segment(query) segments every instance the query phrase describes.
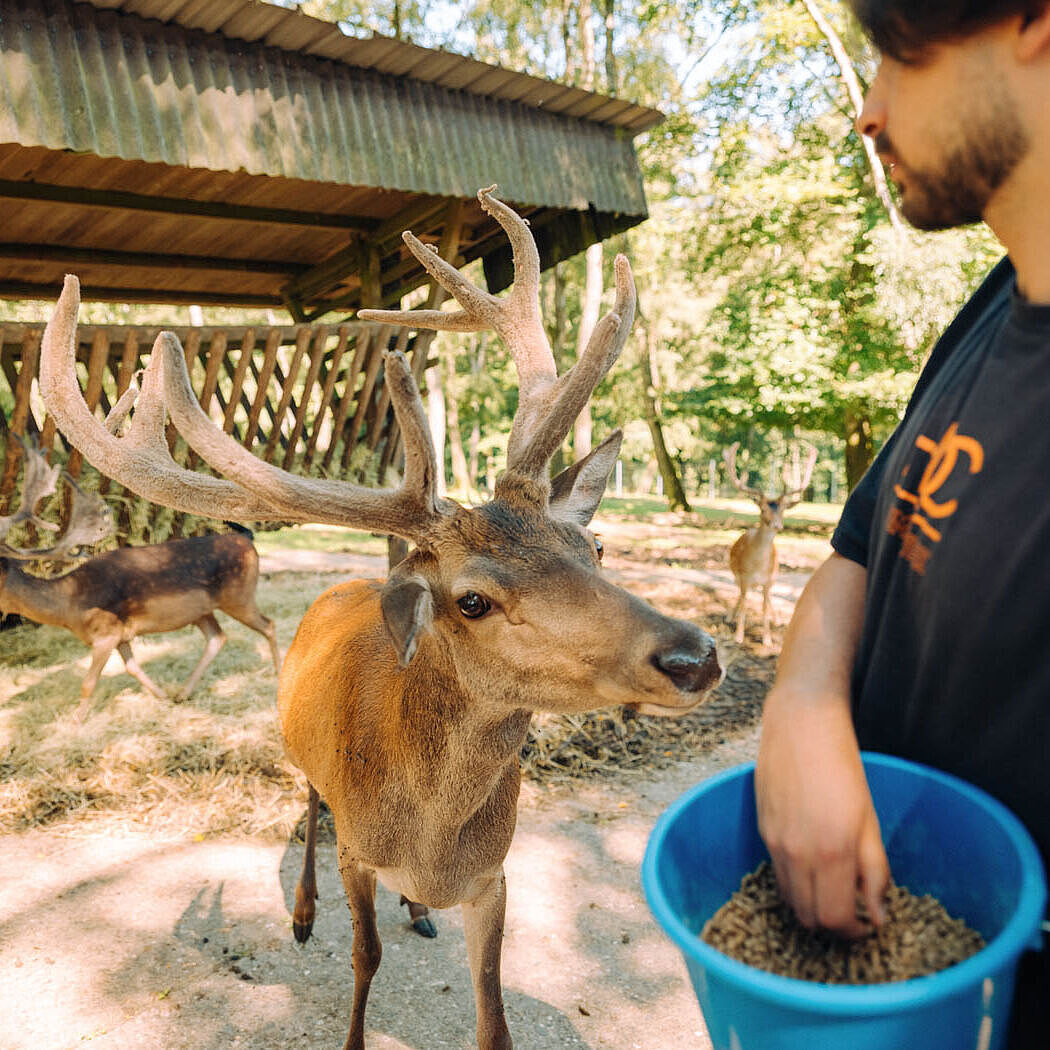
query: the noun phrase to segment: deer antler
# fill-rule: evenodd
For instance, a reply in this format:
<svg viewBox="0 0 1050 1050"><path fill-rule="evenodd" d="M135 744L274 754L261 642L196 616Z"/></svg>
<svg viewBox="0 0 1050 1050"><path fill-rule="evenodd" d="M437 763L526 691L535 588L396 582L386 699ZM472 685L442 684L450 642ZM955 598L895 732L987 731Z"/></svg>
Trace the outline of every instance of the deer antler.
<svg viewBox="0 0 1050 1050"><path fill-rule="evenodd" d="M636 292L627 257L619 254L614 262L617 296L612 310L598 322L583 353L573 367L559 378L553 354L542 323L539 301L539 255L527 221L495 197L495 186L478 191L480 206L502 226L511 242L514 265L514 286L503 300L473 285L457 270L407 230L403 235L404 242L430 275L458 301L462 309L450 313L438 310L360 310L361 319L436 330L455 331L496 330L511 352L519 376L519 404L508 443L507 468L537 479L545 479L547 465L596 387L618 357L626 341L634 315Z"/></svg>
<svg viewBox="0 0 1050 1050"><path fill-rule="evenodd" d="M0 518L0 540L4 539L12 528L26 522L31 523L39 529L57 532L57 526L38 517L35 513L35 508L41 499L56 492L57 480L62 468L58 466L50 467L45 458L38 450L34 439L28 436L24 439L12 434L23 447L24 471L22 491L19 505L14 514Z"/></svg>
<svg viewBox="0 0 1050 1050"><path fill-rule="evenodd" d="M794 506L801 501L803 495L810 482L818 453L817 448L809 443L804 443L807 450L807 458L804 466L799 470L799 446L795 445L792 450L792 470L790 470L786 458L783 470L783 487L781 493L781 499L786 509Z"/></svg>
<svg viewBox="0 0 1050 1050"><path fill-rule="evenodd" d="M80 283L70 274L45 331L41 347L40 386L44 401L63 433L101 471L144 498L186 513L242 521L280 520L350 525L414 539L437 517L447 513L451 505L436 496L436 460L420 395L403 354L385 352L386 381L404 439L407 460L402 484L394 490L375 490L346 482L297 477L260 460L213 424L193 395L181 345L171 331L159 334L143 376L141 391L124 437L113 434L130 406L130 399L119 404L104 424L97 420L85 404L75 373L76 326ZM181 468L170 456L164 430L169 415L176 429L209 466L232 481Z"/></svg>
<svg viewBox="0 0 1050 1050"><path fill-rule="evenodd" d="M68 526L52 547L30 549L13 547L4 542L0 543L0 555L22 561L43 560L62 562L70 560L78 548L94 546L112 534L114 527L111 509L100 496L83 492L69 474L61 471L59 466L50 467L30 437L23 442L25 457L23 491L20 506L14 515L0 519L0 540L4 539L14 525L29 522L42 529L57 532L59 527L36 516L33 510L40 499L55 492L57 479L60 473L73 489L73 499Z"/></svg>
<svg viewBox="0 0 1050 1050"><path fill-rule="evenodd" d="M736 469L736 455L740 442L734 442L724 453L728 476L733 485L740 491L756 501L761 501L764 497L764 493L759 489L746 485L739 479Z"/></svg>

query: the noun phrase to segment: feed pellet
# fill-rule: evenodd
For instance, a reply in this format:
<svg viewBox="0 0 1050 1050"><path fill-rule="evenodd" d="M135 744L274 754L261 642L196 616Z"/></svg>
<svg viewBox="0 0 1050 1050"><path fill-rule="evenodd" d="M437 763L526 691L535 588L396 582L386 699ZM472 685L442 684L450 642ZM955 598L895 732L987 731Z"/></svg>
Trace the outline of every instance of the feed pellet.
<svg viewBox="0 0 1050 1050"><path fill-rule="evenodd" d="M960 920L951 918L937 900L930 896L917 897L901 886L891 886L886 899L886 921L866 937L852 942L821 930L810 930L800 924L779 893L771 863L764 861L755 871L744 876L739 890L707 921L700 936L708 944L734 959L774 974L830 984L856 984L883 983L932 974L967 958L984 946L983 937Z"/></svg>

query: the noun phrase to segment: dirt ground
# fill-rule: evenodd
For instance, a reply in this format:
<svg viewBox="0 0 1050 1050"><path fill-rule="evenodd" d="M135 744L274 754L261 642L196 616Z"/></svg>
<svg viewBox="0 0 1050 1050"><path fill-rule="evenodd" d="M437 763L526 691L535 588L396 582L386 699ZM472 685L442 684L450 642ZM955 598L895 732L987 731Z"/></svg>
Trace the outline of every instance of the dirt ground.
<svg viewBox="0 0 1050 1050"><path fill-rule="evenodd" d="M301 947L291 938L290 911L303 848L294 835L204 834L174 824L105 820L78 811L0 838L0 1050L68 1050L88 1043L103 1050L256 1050L341 1047L349 1024L351 927L330 840L319 847L319 911L313 938ZM508 908L503 958L503 984L509 1024L518 1050L705 1050L709 1045L683 963L648 911L639 882L639 866L652 825L672 799L713 772L753 757L761 703L772 677L777 646L764 651L757 626L744 648L735 647L725 618L735 596L724 557L733 534L698 543L699 525L670 514L644 525L610 519L601 522L610 576L667 612L694 619L718 638L728 676L706 707L676 726L654 725L652 718L612 722L611 743L597 738L593 725L580 727L575 741L537 750L523 788L517 831L507 862ZM435 913L440 935L427 941L413 932L396 898L380 888L376 907L385 956L368 999L368 1050L459 1050L474 1047L474 1007L459 909ZM325 585L350 575L381 575L383 560L352 554L280 551L264 554L263 571L274 585L287 573L314 573ZM818 542L785 540L776 592L776 644L800 587L825 552ZM16 709L33 687L0 659L0 708ZM0 740L0 755L12 766L19 739ZM219 688L221 653L203 688Z"/></svg>

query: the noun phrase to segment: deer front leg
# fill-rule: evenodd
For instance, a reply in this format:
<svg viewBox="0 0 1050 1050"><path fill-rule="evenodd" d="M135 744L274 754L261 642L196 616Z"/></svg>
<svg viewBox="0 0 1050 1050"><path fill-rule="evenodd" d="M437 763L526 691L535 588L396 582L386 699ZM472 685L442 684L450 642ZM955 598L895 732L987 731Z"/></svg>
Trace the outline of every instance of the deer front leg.
<svg viewBox="0 0 1050 1050"><path fill-rule="evenodd" d="M191 694L206 669L214 659L226 641L225 636L213 614L209 613L194 623L204 634L206 641L205 648L197 665L185 683L172 695L172 699L177 702L187 699Z"/></svg>
<svg viewBox="0 0 1050 1050"><path fill-rule="evenodd" d="M771 581L767 581L763 587L763 645L767 647L772 647L771 626Z"/></svg>
<svg viewBox="0 0 1050 1050"><path fill-rule="evenodd" d="M340 870L351 912L353 929L352 964L354 979L351 1027L343 1050L364 1050L364 1015L371 981L381 961L382 947L377 928L374 905L376 873L354 861L340 861Z"/></svg>
<svg viewBox="0 0 1050 1050"><path fill-rule="evenodd" d="M303 865L299 881L296 888L293 918L293 933L297 942L305 943L311 934L315 916L315 901L317 897L315 869L315 858L316 836L320 796L314 787L310 784L308 798L308 811L305 835L305 845Z"/></svg>
<svg viewBox="0 0 1050 1050"><path fill-rule="evenodd" d="M736 630L735 631L735 641L739 644L744 643L745 631L746 601L747 587L745 582L739 582L740 593L735 610L734 617Z"/></svg>
<svg viewBox="0 0 1050 1050"><path fill-rule="evenodd" d="M465 937L475 996L477 1017L477 1040L479 1050L512 1050L512 1041L505 1021L500 972L506 897L505 880L502 869L472 902L462 904Z"/></svg>

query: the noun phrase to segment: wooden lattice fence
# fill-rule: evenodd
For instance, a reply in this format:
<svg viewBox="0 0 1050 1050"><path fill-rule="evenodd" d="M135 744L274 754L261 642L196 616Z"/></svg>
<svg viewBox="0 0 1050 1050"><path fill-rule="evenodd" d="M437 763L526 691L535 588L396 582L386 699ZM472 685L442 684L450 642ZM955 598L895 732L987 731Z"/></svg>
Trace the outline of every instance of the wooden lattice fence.
<svg viewBox="0 0 1050 1050"><path fill-rule="evenodd" d="M400 448L396 425L382 378L382 350L394 347L419 354L412 368L421 377L429 337L409 341L407 329L350 322L336 326L173 328L185 349L192 384L203 408L217 424L266 461L298 473L382 484L390 468L399 466ZM198 521L149 504L83 463L78 452L68 450L43 406L36 383L43 324L5 324L0 329L0 516L9 512L18 499L22 457L20 445L11 435L30 434L88 488L97 488L117 508L121 542L154 542L200 530ZM81 325L78 331L78 367L86 400L100 418L120 396L152 347L157 328ZM175 460L191 468L206 469L169 427L169 438ZM47 516L60 521L69 499L50 508Z"/></svg>

